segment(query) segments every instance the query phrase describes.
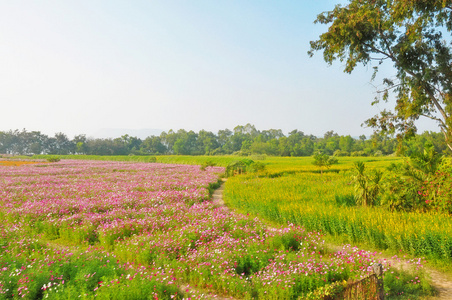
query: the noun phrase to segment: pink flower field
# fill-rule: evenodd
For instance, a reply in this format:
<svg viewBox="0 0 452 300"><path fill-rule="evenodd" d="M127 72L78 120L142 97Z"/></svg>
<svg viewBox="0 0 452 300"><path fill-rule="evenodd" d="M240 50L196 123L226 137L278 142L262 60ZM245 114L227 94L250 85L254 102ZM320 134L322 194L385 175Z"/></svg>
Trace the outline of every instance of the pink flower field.
<svg viewBox="0 0 452 300"><path fill-rule="evenodd" d="M300 299L312 297L317 289L334 282L339 283L364 277L371 272L376 254L347 246L343 250L333 253L327 250L319 233L307 232L302 228L289 225L282 227L270 227L261 221L229 210L210 199L210 192L225 168L212 167L202 170L199 166L95 161L65 160L58 163L0 167L0 215L3 221L0 226L0 299L93 299L189 299L222 297L272 299ZM409 283L414 286L420 280ZM389 266L383 262L387 271Z"/></svg>

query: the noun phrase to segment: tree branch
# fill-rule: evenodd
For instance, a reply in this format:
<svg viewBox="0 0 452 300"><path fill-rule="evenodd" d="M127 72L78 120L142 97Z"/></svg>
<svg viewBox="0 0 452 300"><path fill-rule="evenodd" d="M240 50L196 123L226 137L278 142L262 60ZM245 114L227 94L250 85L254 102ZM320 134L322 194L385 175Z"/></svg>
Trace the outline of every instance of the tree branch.
<svg viewBox="0 0 452 300"><path fill-rule="evenodd" d="M447 131L441 126L440 125L440 130L441 130L444 136L445 140L445 142L447 146L450 150L452 150L452 146L449 141L449 136L448 138Z"/></svg>
<svg viewBox="0 0 452 300"><path fill-rule="evenodd" d="M446 113L433 93L430 89L426 89L426 91L432 101L445 120L447 120L447 115Z"/></svg>
<svg viewBox="0 0 452 300"><path fill-rule="evenodd" d="M386 51L381 50L370 44L364 43L364 45L376 52L386 56L392 60L396 65L399 65L399 63L395 56L394 56L386 39L383 33L380 30L380 34L384 44L386 45L388 53L384 52ZM440 122L446 129L447 127L444 122L446 119L447 121L447 115L440 103L433 93L429 88L425 88L425 91L429 96L434 105L440 113L444 119L445 120ZM417 74L407 69L403 69L403 71L415 78L418 78ZM425 83L430 87L430 85L422 80Z"/></svg>
<svg viewBox="0 0 452 300"><path fill-rule="evenodd" d="M442 119L435 117L424 114L420 114L420 116L422 116L438 122L440 123L440 127L441 129L446 128L446 125Z"/></svg>
<svg viewBox="0 0 452 300"><path fill-rule="evenodd" d="M391 90L396 88L402 85L403 84L398 84L394 85L390 87L380 90L377 90L378 95L379 94L384 93Z"/></svg>

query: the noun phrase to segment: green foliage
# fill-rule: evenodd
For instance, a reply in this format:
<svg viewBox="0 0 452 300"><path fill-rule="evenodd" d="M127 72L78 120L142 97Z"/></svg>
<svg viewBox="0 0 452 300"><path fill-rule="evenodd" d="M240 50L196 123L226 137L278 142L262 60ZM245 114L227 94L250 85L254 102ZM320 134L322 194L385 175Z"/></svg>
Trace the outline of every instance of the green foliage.
<svg viewBox="0 0 452 300"><path fill-rule="evenodd" d="M247 167L247 172L252 173L258 173L260 174L265 172L266 170L266 165L264 163L260 162L254 162Z"/></svg>
<svg viewBox="0 0 452 300"><path fill-rule="evenodd" d="M337 281L329 285L324 286L319 288L314 291L308 293L305 298L307 300L314 300L323 299L321 300L337 299L341 294L347 286L347 282L346 281L342 281L342 282Z"/></svg>
<svg viewBox="0 0 452 300"><path fill-rule="evenodd" d="M246 173L247 167L253 163L254 161L247 159L243 159L241 160L235 161L229 164L226 168L226 176L229 177Z"/></svg>
<svg viewBox="0 0 452 300"><path fill-rule="evenodd" d="M383 180L382 184L384 192L381 199L381 204L393 211L410 211L414 209L419 209L424 206L423 200L422 196L418 193L422 185L422 181L418 180L414 177L409 175L413 173L407 164L392 164L388 169L389 173Z"/></svg>
<svg viewBox="0 0 452 300"><path fill-rule="evenodd" d="M387 206L392 210L402 210L406 211L415 210L427 210L433 207L441 211L449 211L448 204L449 200L445 200L439 195L447 195L451 187L446 184L449 172L445 170L440 176L437 171L443 160L442 155L439 155L431 144L426 144L423 153L413 153L410 158L410 161L404 164L392 165L389 168L389 174L383 184L385 191L382 198L382 204ZM437 201L436 196L439 196Z"/></svg>
<svg viewBox="0 0 452 300"><path fill-rule="evenodd" d="M164 132L159 136L151 136L142 141L137 138L126 135L113 139L88 138L84 135L75 136L73 140L69 140L64 134L58 134L54 137L49 137L38 132L16 131L0 132L0 153L5 153L9 155L30 155L43 156L40 154L65 156L73 154L86 155L86 158L94 156L112 156L116 157L125 155L136 156L162 155L175 154L180 156L193 155L207 155L211 156L224 155L246 156L255 161L274 156L310 156L319 151L329 155L344 156L352 155L357 156L388 155L394 153L396 144L395 136L374 133L369 140L364 136L355 139L350 136L340 136L332 131L325 133L324 137L318 137L311 135L305 135L302 131L294 130L285 137L281 130L266 130L260 131L248 124L247 126L237 126L233 132L228 130L219 130L218 135L202 130L198 133L183 130ZM439 152L445 153L447 148L443 134L431 132L425 132L404 143L400 153L409 155L418 150L428 141L434 145L435 149Z"/></svg>
<svg viewBox="0 0 452 300"><path fill-rule="evenodd" d="M364 156L368 156L365 151L353 151L352 153L351 151L351 156L360 157Z"/></svg>
<svg viewBox="0 0 452 300"><path fill-rule="evenodd" d="M239 175L247 173L260 173L265 172L266 168L265 164L248 159L244 159L236 161L235 161L229 164L226 168L226 176L229 177L236 175Z"/></svg>
<svg viewBox="0 0 452 300"><path fill-rule="evenodd" d="M406 299L414 299L413 295L414 296L419 296L424 294L431 295L435 294L433 287L428 283L428 279L424 272L414 274L406 272L402 272L395 270L390 272L386 272L383 278L383 284L385 292L388 298L397 297L395 296L405 295Z"/></svg>
<svg viewBox="0 0 452 300"><path fill-rule="evenodd" d="M323 154L320 152L316 152L318 153L313 156L314 160L312 163L312 164L320 167L321 173L323 173L323 169L321 168L324 168L329 169L332 164L336 164L338 163L338 159L333 157L329 157L327 154Z"/></svg>
<svg viewBox="0 0 452 300"><path fill-rule="evenodd" d="M346 151L340 150L336 150L335 152L334 150L333 156L340 157L346 156L350 156L350 153Z"/></svg>
<svg viewBox="0 0 452 300"><path fill-rule="evenodd" d="M209 193L209 196L212 196L215 190L219 188L220 187L222 182L220 178L217 182L211 183L209 184L207 188Z"/></svg>
<svg viewBox="0 0 452 300"><path fill-rule="evenodd" d="M450 65L452 61L451 45L448 38L452 29L452 18L450 1L437 0L425 1L400 0L388 1L376 0L349 0L345 5L337 4L333 10L318 15L316 23L328 25L327 31L321 34L318 40L312 41L309 53L312 57L314 51L323 51L323 58L330 65L336 60L343 62L345 72L351 73L359 63L366 66L374 62L372 80L374 80L381 64L390 63L396 71L396 77L383 79L384 88L380 92L381 98L376 98L372 104L377 104L380 100L387 101L390 93L394 92L396 100L395 112L384 110L380 115L368 120L366 124L385 132L398 132L402 136L413 136L416 130L414 121L423 115L438 122L439 127L446 137L446 142L451 149L452 128L451 109L452 79Z"/></svg>
<svg viewBox="0 0 452 300"><path fill-rule="evenodd" d="M221 248L213 250L205 246L211 238L210 233L215 228L201 223L196 231L188 232L186 224L198 223L198 217L190 214L182 226L184 231L174 225L172 215L168 210L168 223L164 226L168 230L150 232L137 237L127 228L119 229L108 236L102 233L94 240L88 234L95 231L98 225L75 230L69 226L56 221L53 227L45 215L40 231L30 233L40 239L47 237L54 239L50 244L58 246L54 250L62 253L60 244L71 240L80 246L66 258L55 259L46 251L27 252L22 240L18 245L16 251L12 252L1 243L0 252L4 261L18 263L0 275L0 281L12 290L17 289L18 280L28 275L11 276L11 271L31 263L28 272L36 274L34 278L36 287L28 285L33 291L29 299L39 299L46 297L60 299L144 299L150 295L158 299L181 298L185 296L175 287L181 283L221 292L230 292L229 296L236 298L282 299L305 299L307 293L317 291L323 295L340 290L338 286L350 277L346 270L337 276L334 269L326 276L300 276L290 278L290 290L272 283L277 282L273 277L265 286L260 285L253 274L267 271L266 266L286 263L295 266L318 257L330 260L315 234L311 239L301 239L305 233L281 232L275 235L265 225L252 218L237 220L227 217L221 225L217 237L230 236L237 244L237 250L228 252ZM434 215L422 224L425 231L413 230L419 237L407 230L407 224L416 224L421 220L417 214L390 214L382 210L356 208L351 205L337 205L337 195L345 195L342 202L349 203L352 190L349 169L355 159L345 157L339 173L314 174L310 158L278 158L270 157L266 161L271 171L280 172L281 176L273 178L261 176L236 176L228 180L226 193L234 199L229 204L281 223L303 224L308 228L348 238L354 242L367 242L378 247L400 249L412 253L425 253L450 259L450 220L440 215ZM48 284L50 272L64 275L65 284L52 285L52 290L41 290L43 284ZM392 295L415 277L403 276L404 282L390 282L388 293ZM225 278L218 268L225 259L232 263L225 267L239 275ZM154 278L161 268L171 271L164 276L176 282L169 284ZM167 159L177 159L198 164L207 157L173 157ZM187 265L183 255L190 258L203 251L209 253L212 260L201 256ZM386 164L394 158L374 158L367 165L378 166ZM150 243L150 239L171 241L167 244ZM250 233L258 238L254 244L249 242ZM409 286L405 289L409 295L417 295ZM279 275L282 282L286 280L291 269L288 273ZM387 221L389 225L374 222L377 218ZM434 231L436 224L441 224L441 231ZM86 251L87 243L95 245ZM37 262L43 262L43 268L38 268ZM140 263L148 266L140 271ZM242 274L250 278L237 279ZM336 279L332 287L327 284ZM14 234L9 229L5 234ZM126 266L125 261L134 262ZM215 188L215 182L208 189ZM431 228L424 224L432 224Z"/></svg>
<svg viewBox="0 0 452 300"><path fill-rule="evenodd" d="M46 158L48 162L59 162L60 160L60 158L56 156L51 156Z"/></svg>
<svg viewBox="0 0 452 300"><path fill-rule="evenodd" d="M285 234L279 235L272 238L269 242L270 243L272 248L275 249L279 249L285 251L298 251L300 247L300 243L298 238L291 233L287 233Z"/></svg>
<svg viewBox="0 0 452 300"><path fill-rule="evenodd" d="M356 198L354 194L349 194L347 195L335 195L335 199L337 207L338 206L344 206L349 207L356 206L357 204Z"/></svg>
<svg viewBox="0 0 452 300"><path fill-rule="evenodd" d="M353 179L355 183L355 194L356 203L365 206L371 206L375 205L378 201L379 194L381 189L380 182L382 178L383 174L380 170L373 170L373 174L369 175L365 174L365 163L359 161L354 164L356 174Z"/></svg>
<svg viewBox="0 0 452 300"><path fill-rule="evenodd" d="M437 211L452 214L452 166L449 160L442 164L435 173L430 175L428 182L424 182L418 193L423 196L428 207Z"/></svg>
<svg viewBox="0 0 452 300"><path fill-rule="evenodd" d="M268 167L269 172L267 177L236 176L228 179L224 193L225 201L230 206L251 214L276 222L302 225L309 230L321 231L326 234L331 234L334 238L351 243L365 243L377 248L390 249L441 260L447 263L452 262L452 222L449 214L442 213L440 209L425 203L426 198L418 194L419 190L413 189L413 194L420 197L418 201L424 203L426 212L409 207L403 208L409 201L405 201L401 208L390 210L377 204L366 208L356 205L353 177L356 173L350 171L357 159L345 158L340 167L343 172L318 174L312 172L312 164L306 159L279 159L278 168L273 167L270 159ZM364 175L373 177L373 168L382 168L400 160L395 158L373 158L365 162ZM437 179L444 178L445 183L440 190L434 185L431 191L445 192L448 183L450 189L452 178L452 166L444 163L439 167ZM386 173L380 184L383 193L383 182L393 181L395 168L400 168L402 173L404 164L394 165ZM397 188L409 188L411 181L404 185L407 179L401 179L390 186L395 189L384 191L397 196ZM451 199L450 192L444 194L444 201ZM443 177L442 171L450 172L447 177ZM297 172L293 172L293 165L297 165ZM274 178L273 173L281 174Z"/></svg>
<svg viewBox="0 0 452 300"><path fill-rule="evenodd" d="M204 171L205 171L207 167L216 166L216 163L211 160L210 160L203 162L201 165L200 169Z"/></svg>
<svg viewBox="0 0 452 300"><path fill-rule="evenodd" d="M416 170L420 171L427 176L429 176L435 173L441 164L443 160L443 156L441 154L437 153L435 149L432 144L428 143L427 142L422 153L418 152L413 153L410 157L410 165Z"/></svg>

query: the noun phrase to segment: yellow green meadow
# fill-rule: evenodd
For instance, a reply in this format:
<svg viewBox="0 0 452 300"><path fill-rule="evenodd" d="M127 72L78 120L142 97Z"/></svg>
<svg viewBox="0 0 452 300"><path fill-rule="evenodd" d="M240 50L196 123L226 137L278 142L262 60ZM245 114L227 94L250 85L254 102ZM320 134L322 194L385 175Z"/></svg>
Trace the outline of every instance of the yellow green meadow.
<svg viewBox="0 0 452 300"><path fill-rule="evenodd" d="M364 207L351 204L353 198L354 186L352 177L353 173L353 162L360 160L356 158L339 158L339 164L332 167L320 174L318 168L311 164L311 158L273 158L266 160L268 174L265 176L245 175L228 178L225 189L225 201L228 205L278 223L290 223L304 226L309 230L313 230L332 235L350 243L365 243L376 248L398 250L418 256L424 256L450 262L452 254L452 220L450 215L432 212L427 213L413 212L392 212L383 207ZM402 162L402 158L367 158L366 165L370 168L379 168L383 170L392 162Z"/></svg>

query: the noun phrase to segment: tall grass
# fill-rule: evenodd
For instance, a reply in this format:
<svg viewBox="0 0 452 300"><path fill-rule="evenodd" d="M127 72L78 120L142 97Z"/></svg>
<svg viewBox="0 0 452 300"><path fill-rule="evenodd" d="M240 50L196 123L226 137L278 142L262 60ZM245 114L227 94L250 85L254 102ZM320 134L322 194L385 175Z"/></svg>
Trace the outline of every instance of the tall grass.
<svg viewBox="0 0 452 300"><path fill-rule="evenodd" d="M245 212L249 212L269 220L282 223L288 222L304 226L309 230L322 231L352 243L366 243L373 247L384 249L401 250L407 253L438 259L447 263L452 262L452 220L449 215L432 212L428 213L408 212L392 212L380 207L363 207L354 205L353 198L353 185L349 171L322 174L307 172L286 173L279 171L282 175L274 178L259 178L251 176L238 176L227 180L225 191L225 202L229 205ZM383 167L382 161L377 161L374 167ZM344 170L352 164L348 163L344 165Z"/></svg>

